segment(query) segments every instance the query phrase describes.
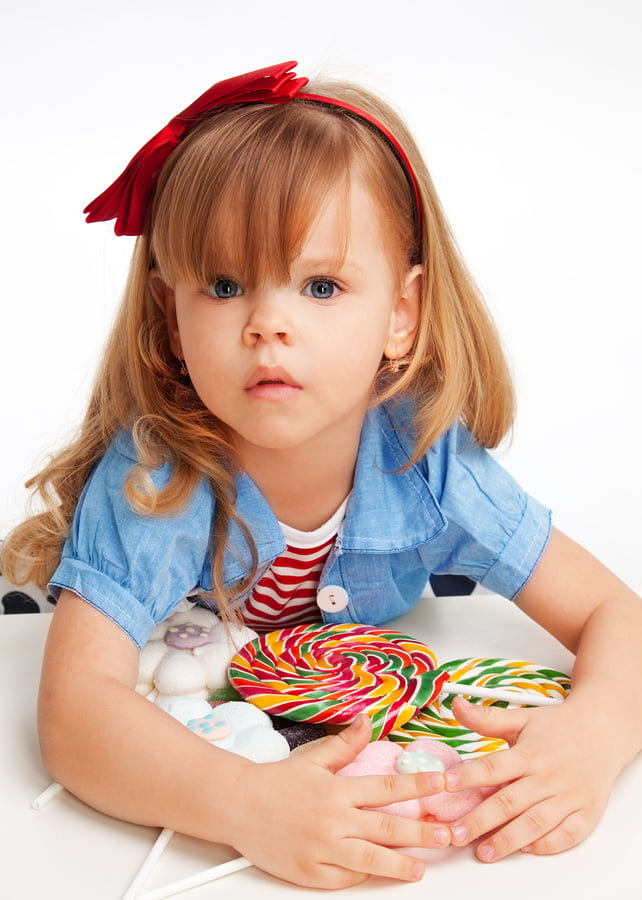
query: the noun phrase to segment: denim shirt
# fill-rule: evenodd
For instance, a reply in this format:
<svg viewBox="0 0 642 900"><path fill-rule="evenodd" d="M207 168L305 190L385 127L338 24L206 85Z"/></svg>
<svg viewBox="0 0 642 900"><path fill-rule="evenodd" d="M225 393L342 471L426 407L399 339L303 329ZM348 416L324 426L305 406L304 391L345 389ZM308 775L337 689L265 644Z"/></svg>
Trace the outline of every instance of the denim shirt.
<svg viewBox="0 0 642 900"><path fill-rule="evenodd" d="M417 463L401 472L412 453L412 441L402 409L384 406L370 410L364 422L352 490L335 543L320 578L319 597L338 589L343 601L335 611L325 602L319 614L328 623L354 622L376 625L406 613L418 600L431 574L463 575L512 600L528 581L546 546L551 528L549 511L525 493L489 452L477 445L463 426L454 424ZM123 495L125 474L138 461L131 434L123 430L108 449L85 486L62 557L49 587L55 598L67 587L115 621L139 647L188 593L211 590L211 534L215 503L209 484L201 480L185 508L172 515L151 517L135 513ZM285 548L283 533L265 498L247 474L238 474L236 511L250 527L260 560L253 585ZM231 589L248 573L251 555L237 527L231 526L224 562L224 581ZM169 463L150 473L156 488L164 486L172 473ZM235 602L243 603L252 588Z"/></svg>

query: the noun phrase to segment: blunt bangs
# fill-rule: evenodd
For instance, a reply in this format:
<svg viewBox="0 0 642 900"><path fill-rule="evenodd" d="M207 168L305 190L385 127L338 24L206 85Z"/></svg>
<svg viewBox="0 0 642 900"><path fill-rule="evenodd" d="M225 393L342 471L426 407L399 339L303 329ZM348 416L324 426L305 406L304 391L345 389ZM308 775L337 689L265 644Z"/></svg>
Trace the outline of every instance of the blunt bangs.
<svg viewBox="0 0 642 900"><path fill-rule="evenodd" d="M153 261L167 285L182 282L205 286L216 276L226 275L250 286L262 283L283 283L288 279L291 263L300 253L308 233L333 188L345 190L348 201L354 148L341 124L307 105L290 103L287 107L255 106L225 111L200 126L173 155L161 176L152 218L150 248ZM346 221L338 223L337 250L339 263L347 250L349 202L345 203Z"/></svg>
<svg viewBox="0 0 642 900"><path fill-rule="evenodd" d="M187 283L204 286L223 274L251 287L263 283L285 283L292 262L300 253L309 231L332 190L346 190L345 220L337 222L337 264L343 260L348 249L350 180L354 176L362 176L381 212L381 224L394 261L399 260L400 275L413 250L411 201L404 175L387 146L362 123L304 99L283 105L252 105L224 110L196 128L171 156L160 175L150 223L150 264L156 266L166 284Z"/></svg>

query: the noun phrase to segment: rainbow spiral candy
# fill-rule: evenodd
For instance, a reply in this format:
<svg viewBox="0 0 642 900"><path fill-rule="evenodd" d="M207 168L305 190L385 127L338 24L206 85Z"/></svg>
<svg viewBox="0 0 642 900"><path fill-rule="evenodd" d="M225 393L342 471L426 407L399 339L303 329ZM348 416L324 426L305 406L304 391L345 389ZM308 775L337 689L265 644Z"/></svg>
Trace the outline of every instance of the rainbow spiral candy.
<svg viewBox="0 0 642 900"><path fill-rule="evenodd" d="M446 673L450 682L473 686L517 691L515 705L520 703L518 690L522 690L562 699L568 696L571 686L570 677L554 669L538 667L532 663L523 661L492 658L469 658L452 661L439 666L433 675ZM454 717L451 707L454 696L446 694L441 694L416 713L413 718L389 734L390 740L407 743L417 738L433 738L448 744L463 755L472 757L507 748L504 739L482 736L462 726ZM495 706L508 707L507 701L474 698L470 697L471 702ZM529 706L526 697L521 705Z"/></svg>
<svg viewBox="0 0 642 900"><path fill-rule="evenodd" d="M326 625L311 624L273 631L245 645L231 661L228 674L232 684L244 698L268 713L297 721L349 723L360 713L366 713L371 718L373 740L405 725L416 711L435 700L449 674L433 677L437 659L426 646L406 635L369 626L352 624Z"/></svg>

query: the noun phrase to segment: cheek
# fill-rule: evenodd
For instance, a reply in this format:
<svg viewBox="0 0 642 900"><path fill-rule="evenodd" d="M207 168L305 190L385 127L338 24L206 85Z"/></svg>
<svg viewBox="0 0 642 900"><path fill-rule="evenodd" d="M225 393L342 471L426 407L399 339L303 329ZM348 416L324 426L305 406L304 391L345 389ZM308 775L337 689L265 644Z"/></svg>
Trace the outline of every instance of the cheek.
<svg viewBox="0 0 642 900"><path fill-rule="evenodd" d="M330 334L326 334L326 344L342 354L348 363L357 358L365 359L369 357L373 361L378 362L383 354L391 328L392 306L386 298L378 298L373 302L359 303L344 320L333 325Z"/></svg>
<svg viewBox="0 0 642 900"><path fill-rule="evenodd" d="M225 389L230 379L232 362L229 355L233 351L232 342L219 340L216 335L204 330L200 333L190 330L181 336L185 362L193 387L203 404L215 415L219 415L226 395Z"/></svg>
<svg viewBox="0 0 642 900"><path fill-rule="evenodd" d="M232 352L233 338L223 322L217 321L210 315L192 315L179 318L178 325L183 352L189 367L197 368L214 366L225 357L226 352Z"/></svg>
<svg viewBox="0 0 642 900"><path fill-rule="evenodd" d="M336 380L342 384L342 389L348 394L370 389L380 366L386 339L380 337L367 339L359 329L355 329L351 334L344 334L329 342L321 360L321 370L332 374Z"/></svg>

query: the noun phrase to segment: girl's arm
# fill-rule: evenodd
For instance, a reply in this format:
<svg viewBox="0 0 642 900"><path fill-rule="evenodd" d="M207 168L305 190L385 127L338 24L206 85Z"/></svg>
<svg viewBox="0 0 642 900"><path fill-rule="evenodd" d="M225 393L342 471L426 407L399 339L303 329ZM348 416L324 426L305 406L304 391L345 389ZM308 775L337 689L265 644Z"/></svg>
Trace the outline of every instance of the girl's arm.
<svg viewBox="0 0 642 900"><path fill-rule="evenodd" d="M443 776L436 773L351 778L333 774L356 756L367 742L371 731L365 716L341 733L277 763L259 764L211 745L134 691L138 669L138 651L121 629L75 594L64 591L53 616L45 652L39 700L39 730L44 763L50 775L91 806L114 817L146 825L161 826L211 841L232 845L255 864L276 876L307 886L342 887L362 881L369 873L410 881L421 878L424 863L389 848L443 846L450 840L447 828L363 809L430 794L443 788Z"/></svg>
<svg viewBox="0 0 642 900"><path fill-rule="evenodd" d="M558 706L535 709L504 710L456 701L457 716L464 725L486 735L505 737L512 748L465 763L446 775L447 785L450 789L484 785L506 785L453 827L453 843L461 845L495 831L476 848L481 861L495 861L519 849L535 853L556 853L577 844L587 836L599 820L618 774L642 748L642 600L592 556L562 533L554 530L542 560L516 601L520 608L576 654L572 690L567 700Z"/></svg>

